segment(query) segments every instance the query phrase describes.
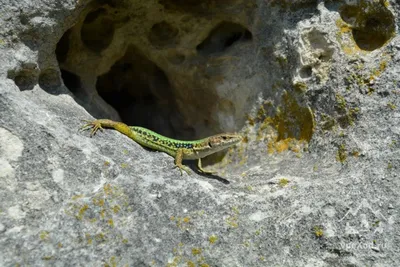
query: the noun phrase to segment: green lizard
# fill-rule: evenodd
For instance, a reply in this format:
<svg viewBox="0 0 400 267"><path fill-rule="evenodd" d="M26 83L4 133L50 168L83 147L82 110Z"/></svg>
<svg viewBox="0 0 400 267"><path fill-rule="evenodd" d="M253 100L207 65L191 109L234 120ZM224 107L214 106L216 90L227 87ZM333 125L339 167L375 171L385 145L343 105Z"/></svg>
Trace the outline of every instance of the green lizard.
<svg viewBox="0 0 400 267"><path fill-rule="evenodd" d="M121 122L118 122L106 119L98 119L100 120L86 121L88 123L80 128L86 130L92 128L90 136L94 136L99 129L103 132L103 127L108 128L112 128L127 136L143 146L159 151L165 152L175 158L175 167L180 168L181 175L183 174L182 170L183 170L190 174L190 169L182 164L182 160L198 160L198 169L204 173L214 173L205 170L202 168L201 159L209 155L233 146L242 140L242 136L237 134L226 133L212 136L202 139L191 141L186 141L178 140L166 137L143 127L129 126Z"/></svg>

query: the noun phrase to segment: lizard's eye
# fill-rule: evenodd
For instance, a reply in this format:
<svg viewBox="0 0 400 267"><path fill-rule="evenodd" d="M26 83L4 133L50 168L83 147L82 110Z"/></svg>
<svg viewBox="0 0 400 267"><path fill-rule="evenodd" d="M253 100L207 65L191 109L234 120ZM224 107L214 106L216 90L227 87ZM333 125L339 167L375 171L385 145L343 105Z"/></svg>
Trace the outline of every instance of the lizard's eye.
<svg viewBox="0 0 400 267"><path fill-rule="evenodd" d="M223 141L224 140L227 140L227 137L226 136L222 136Z"/></svg>
<svg viewBox="0 0 400 267"><path fill-rule="evenodd" d="M208 142L209 147L212 147L212 143L210 142Z"/></svg>

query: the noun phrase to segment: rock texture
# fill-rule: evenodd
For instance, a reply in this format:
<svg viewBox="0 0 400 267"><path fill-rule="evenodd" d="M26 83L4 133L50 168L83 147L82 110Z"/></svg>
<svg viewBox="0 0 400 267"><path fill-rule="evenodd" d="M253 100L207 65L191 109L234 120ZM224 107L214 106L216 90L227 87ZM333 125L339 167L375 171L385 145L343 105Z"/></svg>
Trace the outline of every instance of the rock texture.
<svg viewBox="0 0 400 267"><path fill-rule="evenodd" d="M313 0L121 0L46 0L16 1L0 0L0 266L395 266L400 262L400 212L400 52L399 24L400 4L394 0L317 1ZM218 170L219 176L181 175L168 155L147 150L119 133L109 130L90 138L88 132L78 132L83 120L92 117L109 118L149 128L171 137L188 139L202 137L224 131L237 131L243 133L244 141L227 153L207 158L208 167Z"/></svg>

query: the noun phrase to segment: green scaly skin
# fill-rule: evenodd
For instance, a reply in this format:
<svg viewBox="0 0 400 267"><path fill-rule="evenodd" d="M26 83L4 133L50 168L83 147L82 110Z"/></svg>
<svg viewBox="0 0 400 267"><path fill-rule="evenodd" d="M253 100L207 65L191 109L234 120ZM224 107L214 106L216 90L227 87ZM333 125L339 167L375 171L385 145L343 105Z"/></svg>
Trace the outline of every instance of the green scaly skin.
<svg viewBox="0 0 400 267"><path fill-rule="evenodd" d="M201 163L201 159L209 155L233 146L242 140L242 136L237 134L227 133L220 134L197 140L191 141L186 141L178 140L166 137L143 127L129 126L123 123L105 119L100 119L98 120L90 121L81 128L82 130L91 129L90 137L94 136L99 129L102 131L104 126L104 128L112 128L127 136L141 145L158 151L164 152L175 158L175 167L180 168L181 175L183 174L182 170L183 170L190 174L190 169L182 164L182 160L198 160L198 169L204 173L213 173L203 169Z"/></svg>

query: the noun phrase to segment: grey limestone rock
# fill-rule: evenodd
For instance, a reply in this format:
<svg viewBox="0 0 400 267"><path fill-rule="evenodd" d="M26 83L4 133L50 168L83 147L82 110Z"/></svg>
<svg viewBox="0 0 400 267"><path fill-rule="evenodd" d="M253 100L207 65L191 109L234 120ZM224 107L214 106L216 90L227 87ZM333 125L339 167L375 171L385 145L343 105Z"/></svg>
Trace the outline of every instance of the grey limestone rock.
<svg viewBox="0 0 400 267"><path fill-rule="evenodd" d="M312 0L144 0L40 0L20 1L0 0L0 266L373 266L396 266L400 260L399 248L400 238L400 73L399 2L395 0L316 1ZM94 118L114 119L149 128L167 136L182 139L200 138L220 132L237 131L244 135L243 142L226 153L211 156L205 160L207 168L218 170L218 176L206 176L196 173L181 176L168 155L146 149L116 131L107 130L90 139L88 132L77 131L83 122Z"/></svg>

